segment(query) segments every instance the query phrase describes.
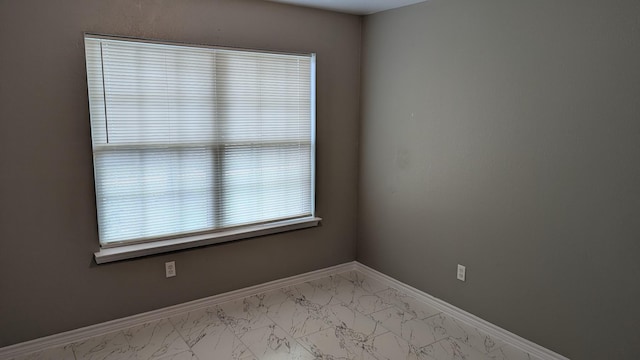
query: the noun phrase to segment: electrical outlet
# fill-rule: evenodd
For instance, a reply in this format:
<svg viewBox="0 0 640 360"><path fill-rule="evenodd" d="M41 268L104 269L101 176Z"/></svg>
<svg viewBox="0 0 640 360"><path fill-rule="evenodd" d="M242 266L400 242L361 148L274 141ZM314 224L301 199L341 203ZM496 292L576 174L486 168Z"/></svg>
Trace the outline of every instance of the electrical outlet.
<svg viewBox="0 0 640 360"><path fill-rule="evenodd" d="M176 270L175 261L170 261L172 262L166 262L165 265L166 276L167 278L176 276Z"/></svg>
<svg viewBox="0 0 640 360"><path fill-rule="evenodd" d="M458 264L457 267L457 279L461 281L465 281L466 277L466 267L462 265Z"/></svg>

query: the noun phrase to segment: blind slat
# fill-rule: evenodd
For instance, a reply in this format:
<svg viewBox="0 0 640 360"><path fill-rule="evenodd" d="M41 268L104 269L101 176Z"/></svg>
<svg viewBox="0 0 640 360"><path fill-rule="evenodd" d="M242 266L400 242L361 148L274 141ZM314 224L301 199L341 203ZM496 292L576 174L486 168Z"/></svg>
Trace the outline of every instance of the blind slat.
<svg viewBox="0 0 640 360"><path fill-rule="evenodd" d="M140 241L290 218L313 215L314 172L313 105L313 55L294 55L210 48L95 37L86 35L85 45L95 173L99 236L102 245Z"/></svg>

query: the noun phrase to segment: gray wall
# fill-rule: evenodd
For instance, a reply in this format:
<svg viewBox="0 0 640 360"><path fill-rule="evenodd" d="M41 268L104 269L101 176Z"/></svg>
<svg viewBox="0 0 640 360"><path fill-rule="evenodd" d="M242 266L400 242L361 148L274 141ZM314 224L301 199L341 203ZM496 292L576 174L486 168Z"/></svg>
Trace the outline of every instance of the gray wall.
<svg viewBox="0 0 640 360"><path fill-rule="evenodd" d="M0 347L46 335L150 310L341 263L355 259L357 175L357 146L359 115L359 68L361 21L359 17L293 7L262 1L171 0L113 1L92 0L46 1L2 0L0 4L0 295ZM98 248L83 40L84 31L177 41L290 51L316 51L318 58L318 117L317 214L324 218L321 227L187 251L97 266L91 256ZM176 260L178 276L170 279L164 278L164 261Z"/></svg>
<svg viewBox="0 0 640 360"><path fill-rule="evenodd" d="M640 359L640 136L640 3L636 0L589 1L579 0L432 0L422 4L366 17L364 24L362 108L357 260L572 359ZM455 272L457 263L467 265L467 282L456 281Z"/></svg>

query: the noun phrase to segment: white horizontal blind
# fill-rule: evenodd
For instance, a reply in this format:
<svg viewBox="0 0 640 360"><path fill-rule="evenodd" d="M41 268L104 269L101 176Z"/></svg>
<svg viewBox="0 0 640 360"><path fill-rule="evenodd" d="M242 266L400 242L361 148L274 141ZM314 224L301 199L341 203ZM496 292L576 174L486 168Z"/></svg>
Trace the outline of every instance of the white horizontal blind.
<svg viewBox="0 0 640 360"><path fill-rule="evenodd" d="M85 40L100 243L104 246L135 242L313 215L314 172L313 105L313 55L294 55L144 42L86 35Z"/></svg>

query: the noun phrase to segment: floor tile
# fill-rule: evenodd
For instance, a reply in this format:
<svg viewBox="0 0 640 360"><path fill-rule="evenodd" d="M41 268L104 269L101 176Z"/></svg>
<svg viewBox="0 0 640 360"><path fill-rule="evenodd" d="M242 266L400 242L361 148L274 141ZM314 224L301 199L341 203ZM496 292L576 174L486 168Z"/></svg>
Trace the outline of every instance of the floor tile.
<svg viewBox="0 0 640 360"><path fill-rule="evenodd" d="M226 325L221 322L217 315L217 309L209 307L197 310L169 318L170 321L188 345L191 347L195 345L210 333L216 333L226 328Z"/></svg>
<svg viewBox="0 0 640 360"><path fill-rule="evenodd" d="M191 351L186 351L181 353L165 356L158 359L159 360L199 360L197 356Z"/></svg>
<svg viewBox="0 0 640 360"><path fill-rule="evenodd" d="M324 359L331 360L335 359L346 360L377 360L365 348L356 346L355 344L349 341L344 329L331 327L327 329L320 331L298 339L298 340L305 348L311 352L316 359Z"/></svg>
<svg viewBox="0 0 640 360"><path fill-rule="evenodd" d="M337 297L347 305L347 306L351 307L360 312L364 314L368 314L390 307L390 305L375 295L367 293L355 287L352 292L342 293Z"/></svg>
<svg viewBox="0 0 640 360"><path fill-rule="evenodd" d="M423 353L417 348L409 343L405 340L390 332L377 337L371 342L369 350L377 359L382 360L434 360Z"/></svg>
<svg viewBox="0 0 640 360"><path fill-rule="evenodd" d="M311 285L307 283L297 285L284 288L280 291L285 295L281 297L273 297L265 302L266 311L267 316L291 335L295 338L309 334L326 328L330 325L325 317L326 315L322 310L327 306L341 303L327 292Z"/></svg>
<svg viewBox="0 0 640 360"><path fill-rule="evenodd" d="M314 286L326 291L340 301L352 308L364 314L369 314L386 308L391 306L379 297L367 291L362 287L355 283L341 276L333 276L309 282Z"/></svg>
<svg viewBox="0 0 640 360"><path fill-rule="evenodd" d="M352 337L359 342L366 342L370 339L389 331L374 320L343 304L337 304L326 307L323 311L325 315L324 319L325 319L334 327L347 329L352 333Z"/></svg>
<svg viewBox="0 0 640 360"><path fill-rule="evenodd" d="M255 359L255 357L233 332L227 326L220 326L215 328L210 328L211 331L207 331L206 335L197 341L191 348L194 354L201 360L231 359L236 360Z"/></svg>
<svg viewBox="0 0 640 360"><path fill-rule="evenodd" d="M289 299L292 299L299 303L309 305L313 305L322 307L337 302L337 301L332 294L309 283L304 283L283 288L282 291L286 294Z"/></svg>
<svg viewBox="0 0 640 360"><path fill-rule="evenodd" d="M445 314L440 314L423 320L426 322L432 327L441 331L448 336L466 344L484 353L489 353L498 349L504 345L504 342L493 338L489 335L465 323Z"/></svg>
<svg viewBox="0 0 640 360"><path fill-rule="evenodd" d="M76 360L123 360L136 359L135 350L134 348L130 346L123 332L120 331L96 337L83 341L75 343L72 346Z"/></svg>
<svg viewBox="0 0 640 360"><path fill-rule="evenodd" d="M237 336L256 328L267 326L273 324L273 321L267 317L265 311L259 307L259 303L251 300L253 299L250 297L224 303L215 307L217 316L219 320L230 328Z"/></svg>
<svg viewBox="0 0 640 360"><path fill-rule="evenodd" d="M366 276L359 272L355 271L344 272L338 275L341 276L351 281L355 285L360 287L366 291L372 293L374 293L388 289L390 288L378 281Z"/></svg>
<svg viewBox="0 0 640 360"><path fill-rule="evenodd" d="M35 353L15 358L12 360L75 360L75 358L71 345L70 345L48 349Z"/></svg>
<svg viewBox="0 0 640 360"><path fill-rule="evenodd" d="M447 338L425 347L420 348L421 355L431 359L440 360L450 359L461 360L492 360L488 355L482 353L466 344L451 338Z"/></svg>
<svg viewBox="0 0 640 360"><path fill-rule="evenodd" d="M181 336L174 328L167 318L128 329L124 331L125 336L130 345L135 351L137 359L152 359L169 358L178 354L186 352L190 349Z"/></svg>
<svg viewBox="0 0 640 360"><path fill-rule="evenodd" d="M338 275L337 274L306 282L311 286L325 291L333 295L337 292L337 289L340 284L348 280L343 277Z"/></svg>
<svg viewBox="0 0 640 360"><path fill-rule="evenodd" d="M328 321L324 318L325 314L322 312L323 306L311 302L305 301L291 297L287 297L281 302L270 305L267 312L267 316L277 324L289 334L295 338L313 333L329 327Z"/></svg>
<svg viewBox="0 0 640 360"><path fill-rule="evenodd" d="M242 300L257 311L262 313L266 313L271 305L278 303L280 303L286 299L287 295L280 289L274 290L247 297Z"/></svg>
<svg viewBox="0 0 640 360"><path fill-rule="evenodd" d="M241 341L248 346L252 353L256 355L259 360L310 360L316 358L303 347L292 337L276 325L271 325L266 327L251 330L244 334L240 337Z"/></svg>
<svg viewBox="0 0 640 360"><path fill-rule="evenodd" d="M393 305L418 319L424 319L440 313L438 310L398 290L389 288L385 290L375 293L386 302Z"/></svg>
<svg viewBox="0 0 640 360"><path fill-rule="evenodd" d="M399 336L402 336L402 330L406 322L417 318L412 314L399 309L395 307L390 307L383 310L370 314L369 317L373 320L377 322L382 326Z"/></svg>
<svg viewBox="0 0 640 360"><path fill-rule="evenodd" d="M175 316L170 319L175 328L191 348L193 352L200 360L215 359L254 359L253 355L249 352L247 347L240 341L232 330L219 319L216 307L211 307L190 312L186 314Z"/></svg>
<svg viewBox="0 0 640 360"><path fill-rule="evenodd" d="M414 315L393 307L371 314L371 318L378 322L396 335L406 340L411 344L417 347L422 347L433 343L443 339L448 336L446 332L443 328L433 326L425 321L412 317Z"/></svg>

